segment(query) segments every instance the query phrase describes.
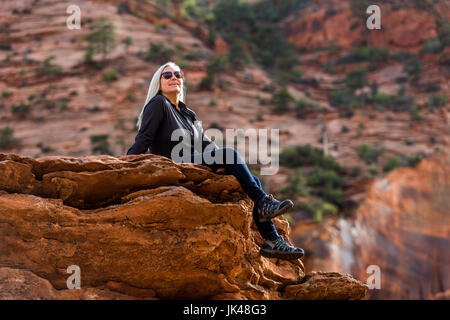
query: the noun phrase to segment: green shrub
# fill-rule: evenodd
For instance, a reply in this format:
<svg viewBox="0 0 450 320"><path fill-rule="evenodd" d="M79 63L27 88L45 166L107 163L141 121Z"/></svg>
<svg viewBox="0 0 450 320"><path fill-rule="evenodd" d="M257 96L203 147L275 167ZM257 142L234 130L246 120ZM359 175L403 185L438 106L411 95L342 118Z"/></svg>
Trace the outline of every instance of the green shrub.
<svg viewBox="0 0 450 320"><path fill-rule="evenodd" d="M383 167L383 172L388 172L393 170L399 167L405 166L414 167L422 161L423 157L422 155L418 154L417 155L407 156L401 156L400 158L396 157L391 157L393 158L388 159Z"/></svg>
<svg viewBox="0 0 450 320"><path fill-rule="evenodd" d="M222 73L228 70L230 66L229 63L227 56L224 54L219 54L221 55L216 55L211 57L208 62L207 69L207 73L209 74L213 74Z"/></svg>
<svg viewBox="0 0 450 320"><path fill-rule="evenodd" d="M90 139L92 147L92 153L97 154L111 154L109 142L108 143L109 135L107 134L102 134L98 135L94 135L90 136Z"/></svg>
<svg viewBox="0 0 450 320"><path fill-rule="evenodd" d="M324 189L319 191L318 194L319 195L328 202L334 204L338 206L341 206L343 202L344 197L342 189L338 188L333 188L326 186Z"/></svg>
<svg viewBox="0 0 450 320"><path fill-rule="evenodd" d="M324 213L325 214L337 214L338 210L337 207L330 203L328 203L320 199L315 199L308 201L306 209L309 213L313 214L313 218L314 222L319 223L322 221Z"/></svg>
<svg viewBox="0 0 450 320"><path fill-rule="evenodd" d="M377 93L370 98L370 102L376 105L380 105L388 108L396 112L401 111L409 111L414 105L414 97L405 95L401 90L398 95L392 95L380 92Z"/></svg>
<svg viewBox="0 0 450 320"><path fill-rule="evenodd" d="M17 105L13 105L11 108L12 112L17 114L21 114L23 115L28 113L31 112L31 107L30 105L23 102L21 102L21 103Z"/></svg>
<svg viewBox="0 0 450 320"><path fill-rule="evenodd" d="M215 129L221 130L225 129L216 122L213 122L211 123L209 128L213 128Z"/></svg>
<svg viewBox="0 0 450 320"><path fill-rule="evenodd" d="M297 118L303 119L305 117L305 113L312 111L317 111L319 108L316 104L302 97L303 98L299 98L296 102L296 107L295 105L296 110L296 114Z"/></svg>
<svg viewBox="0 0 450 320"><path fill-rule="evenodd" d="M374 178L378 173L378 167L372 164L368 169L368 170L365 175L365 178L370 179Z"/></svg>
<svg viewBox="0 0 450 320"><path fill-rule="evenodd" d="M245 51L244 47L243 42L239 40L236 40L230 45L228 57L230 65L234 67L242 67L251 61L250 55Z"/></svg>
<svg viewBox="0 0 450 320"><path fill-rule="evenodd" d="M333 91L330 96L329 103L334 107L338 107L345 106L354 105L357 100L351 91L347 89L339 89L334 91Z"/></svg>
<svg viewBox="0 0 450 320"><path fill-rule="evenodd" d="M419 59L415 56L414 57L408 60L404 63L404 71L408 73L409 76L413 77L417 77L421 73L423 68L422 65L422 64Z"/></svg>
<svg viewBox="0 0 450 320"><path fill-rule="evenodd" d="M40 142L36 145L39 149L40 147L41 152L46 153L50 152L51 150L52 152L52 148L50 146L46 146L41 142Z"/></svg>
<svg viewBox="0 0 450 320"><path fill-rule="evenodd" d="M370 62L371 64L375 64L382 61L389 59L389 51L387 48L375 47L358 47L360 48L353 49L351 53L344 57L338 60L338 63L342 64L343 63L349 63Z"/></svg>
<svg viewBox="0 0 450 320"><path fill-rule="evenodd" d="M395 96L393 104L394 105L390 108L395 112L404 111L410 111L414 106L414 97L410 96L408 96L402 93L396 96Z"/></svg>
<svg viewBox="0 0 450 320"><path fill-rule="evenodd" d="M410 110L410 120L413 121L421 121L423 120L423 116L420 108L416 106L413 106Z"/></svg>
<svg viewBox="0 0 450 320"><path fill-rule="evenodd" d="M349 173L350 177L354 177L353 178L360 176L358 175L361 175L361 171L362 171L360 167L355 167L351 168L351 169Z"/></svg>
<svg viewBox="0 0 450 320"><path fill-rule="evenodd" d="M89 44L86 50L85 59L86 62L93 62L93 53L102 53L102 60L105 60L108 53L112 51L117 45L117 40L116 36L114 32L115 28L113 24L108 21L105 17L101 17L100 19L95 22L92 28L92 32L85 38L89 43Z"/></svg>
<svg viewBox="0 0 450 320"><path fill-rule="evenodd" d="M393 55L392 54L393 59L399 62L404 62L409 60L413 58L416 58L417 60L417 56L413 53L406 51L401 50L399 51Z"/></svg>
<svg viewBox="0 0 450 320"><path fill-rule="evenodd" d="M64 98L63 99L59 99L56 104L57 108L61 111L67 110L68 108L68 99Z"/></svg>
<svg viewBox="0 0 450 320"><path fill-rule="evenodd" d="M39 70L38 68L38 74L41 75L59 76L62 72L62 68L60 66L54 65L51 64L51 60L55 59L53 58L55 57L52 56L48 57L44 60L43 65Z"/></svg>
<svg viewBox="0 0 450 320"><path fill-rule="evenodd" d="M396 96L392 95L380 92L378 92L370 98L373 104L376 104L384 106L390 108L394 105L395 97Z"/></svg>
<svg viewBox="0 0 450 320"><path fill-rule="evenodd" d="M125 46L126 48L126 52L128 52L128 49L130 45L131 45L133 41L132 37L129 36L125 37L122 41L122 42Z"/></svg>
<svg viewBox="0 0 450 320"><path fill-rule="evenodd" d="M2 96L3 98L7 98L13 95L13 92L12 91L4 90L2 92Z"/></svg>
<svg viewBox="0 0 450 320"><path fill-rule="evenodd" d="M284 148L280 155L280 165L291 168L294 168L304 166L313 166L317 165L325 169L328 169L338 171L341 169L338 163L334 159L331 155L324 155L323 150L312 146L309 144L306 145L292 146Z"/></svg>
<svg viewBox="0 0 450 320"><path fill-rule="evenodd" d="M419 154L415 155L409 156L407 156L404 161L406 165L410 167L414 167L420 163L423 159L423 156Z"/></svg>
<svg viewBox="0 0 450 320"><path fill-rule="evenodd" d="M402 161L398 158L397 157L393 157L393 158L388 159L383 167L383 172L388 172L393 170L402 165Z"/></svg>
<svg viewBox="0 0 450 320"><path fill-rule="evenodd" d="M271 101L272 104L274 104L274 109L272 110L276 113L280 114L285 112L290 109L289 108L289 104L295 100L286 87L282 87L281 89L273 94Z"/></svg>
<svg viewBox="0 0 450 320"><path fill-rule="evenodd" d="M317 166L315 166L313 170L310 171L307 177L307 184L310 186L319 186L331 188L340 188L345 185L345 181L335 170L327 169Z"/></svg>
<svg viewBox="0 0 450 320"><path fill-rule="evenodd" d="M445 107L448 101L447 97L443 95L437 93L437 94L430 95L428 98L428 104L432 109L436 108L440 108Z"/></svg>
<svg viewBox="0 0 450 320"><path fill-rule="evenodd" d="M309 192L307 187L306 180L301 169L296 169L294 175L289 175L288 178L288 182L287 186L281 189L280 192L285 196L289 197L293 197L299 195L304 196L308 196Z"/></svg>
<svg viewBox="0 0 450 320"><path fill-rule="evenodd" d="M151 43L149 48L148 51L144 54L144 58L146 61L150 61L157 64L162 64L173 59L175 52L172 48L167 47L163 44L155 44Z"/></svg>
<svg viewBox="0 0 450 320"><path fill-rule="evenodd" d="M438 31L438 36L443 47L448 46L450 46L450 21L446 20L439 24L441 24L439 32Z"/></svg>
<svg viewBox="0 0 450 320"><path fill-rule="evenodd" d="M202 51L192 51L185 53L183 56L184 59L191 61L200 61L208 58L208 54Z"/></svg>
<svg viewBox="0 0 450 320"><path fill-rule="evenodd" d="M357 150L359 157L363 160L368 164L373 163L377 163L378 161L379 156L383 153L383 150L375 147L371 144L369 144L363 143L358 146Z"/></svg>
<svg viewBox="0 0 450 320"><path fill-rule="evenodd" d="M201 79L199 86L199 90L205 90L212 91L214 86L214 75L210 74L207 74L206 76Z"/></svg>
<svg viewBox="0 0 450 320"><path fill-rule="evenodd" d="M111 69L104 74L103 79L106 82L111 83L109 82L115 81L119 79L119 74L117 70L113 69Z"/></svg>
<svg viewBox="0 0 450 320"><path fill-rule="evenodd" d="M422 52L427 53L437 53L441 52L444 48L439 38L435 37L435 38L426 39L424 42L423 48Z"/></svg>
<svg viewBox="0 0 450 320"><path fill-rule="evenodd" d="M0 148L3 149L7 149L14 143L15 139L13 138L14 130L14 129L8 126L0 130Z"/></svg>
<svg viewBox="0 0 450 320"><path fill-rule="evenodd" d="M367 85L368 84L367 75L367 70L362 68L359 68L347 74L347 75L345 79L345 83L348 89L352 92Z"/></svg>

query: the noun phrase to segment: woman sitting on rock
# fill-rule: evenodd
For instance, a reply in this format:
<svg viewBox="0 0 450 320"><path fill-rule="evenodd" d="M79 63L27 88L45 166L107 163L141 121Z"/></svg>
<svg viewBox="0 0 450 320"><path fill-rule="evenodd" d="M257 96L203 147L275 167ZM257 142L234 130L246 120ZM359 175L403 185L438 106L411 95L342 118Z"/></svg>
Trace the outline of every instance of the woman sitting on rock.
<svg viewBox="0 0 450 320"><path fill-rule="evenodd" d="M171 159L172 150L180 142L172 140L172 132L177 129L183 129L190 137L189 141L198 141L190 144L189 162L201 164L209 167L214 171L219 168L224 168L226 173L235 176L240 183L243 189L255 204L253 211L253 218L261 235L265 240L260 252L262 256L286 259L294 259L301 258L304 253L303 249L291 246L277 232L271 219L284 213L293 206L292 200L278 201L271 194L267 195L262 188L259 178L252 174L239 153L233 148L219 148L210 138L205 135L194 111L187 107L184 102L183 79L183 74L179 66L172 62L167 62L155 72L150 83L146 101L139 116L137 124L139 130L134 143L128 151L127 155L145 154L149 148L151 153L164 156ZM210 159L221 159L208 164L204 160L208 155ZM203 149L194 154L194 147L198 145ZM210 151L203 152L208 145Z"/></svg>

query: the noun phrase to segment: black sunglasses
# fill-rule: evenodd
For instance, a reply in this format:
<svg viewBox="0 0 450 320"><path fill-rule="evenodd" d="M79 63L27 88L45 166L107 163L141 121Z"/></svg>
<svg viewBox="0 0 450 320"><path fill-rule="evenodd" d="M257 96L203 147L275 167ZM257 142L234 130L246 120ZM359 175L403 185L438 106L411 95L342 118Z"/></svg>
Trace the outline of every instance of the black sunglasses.
<svg viewBox="0 0 450 320"><path fill-rule="evenodd" d="M170 71L166 71L168 72L163 72L162 75L165 79L170 79L172 78L172 72ZM179 79L183 77L183 73L180 71L177 71L173 72L174 76Z"/></svg>

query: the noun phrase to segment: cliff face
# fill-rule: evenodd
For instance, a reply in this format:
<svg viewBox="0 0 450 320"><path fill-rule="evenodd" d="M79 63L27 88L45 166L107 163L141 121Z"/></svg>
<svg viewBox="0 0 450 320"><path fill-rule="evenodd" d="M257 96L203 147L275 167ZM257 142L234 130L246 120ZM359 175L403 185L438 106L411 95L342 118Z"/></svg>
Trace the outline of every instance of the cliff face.
<svg viewBox="0 0 450 320"><path fill-rule="evenodd" d="M317 268L342 272L351 272L364 280L371 274L366 272L369 265L376 265L380 267L381 283L381 290L371 290L367 297L375 299L446 299L450 286L450 262L448 252L450 245L449 195L450 191L450 158L448 153L443 152L430 159L424 160L415 168L400 168L387 175L384 179L375 180L368 190L367 196L359 208L354 220L338 219L309 230L304 226L295 232L294 241L298 243L304 243L305 247L312 249L311 259L306 258L306 268Z"/></svg>
<svg viewBox="0 0 450 320"><path fill-rule="evenodd" d="M442 152L439 157L424 161L415 169L401 168L393 172L386 177L375 182L369 191L366 199L357 212L356 219L359 228L355 249L355 254L362 263L380 265L382 278L382 290L371 291L372 298L429 299L436 295L442 294L450 288L450 257L449 253L450 243L450 159L449 154ZM356 273L361 276L363 269ZM355 272L359 267L354 267Z"/></svg>
<svg viewBox="0 0 450 320"><path fill-rule="evenodd" d="M1 189L0 194L0 298L58 299L146 298L157 299L182 298L237 299L360 299L366 294L367 286L347 275L318 272L306 273L301 260L287 261L265 258L259 255L259 246L262 242L251 217L252 203L234 177L215 173L203 166L191 164L176 164L168 159L153 155L112 157L108 156L28 158L12 154L0 154ZM68 290L66 281L69 275L65 270L71 265L79 265L81 273L81 290ZM274 220L282 235L289 237L288 222L281 217Z"/></svg>
<svg viewBox="0 0 450 320"><path fill-rule="evenodd" d="M345 48L353 48L358 45L363 44L380 47L386 47L394 49L404 49L420 51L425 40L437 36L438 32L437 16L448 18L450 14L450 8L447 2L440 0L434 1L427 9L418 7L411 3L404 2L372 3L380 6L381 30L369 31L366 27L366 20L370 15L365 12L370 3L360 1L341 1L337 0L327 1L313 1L307 8L292 14L285 19L285 33L289 41L297 47L314 48L328 47L330 41L334 41L339 46Z"/></svg>

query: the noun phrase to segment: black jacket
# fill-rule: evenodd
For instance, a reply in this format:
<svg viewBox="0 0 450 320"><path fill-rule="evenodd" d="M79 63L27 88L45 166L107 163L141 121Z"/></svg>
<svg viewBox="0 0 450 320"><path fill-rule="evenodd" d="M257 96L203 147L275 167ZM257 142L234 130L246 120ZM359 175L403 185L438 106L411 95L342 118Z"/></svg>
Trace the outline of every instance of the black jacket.
<svg viewBox="0 0 450 320"><path fill-rule="evenodd" d="M181 138L177 141L171 141L171 136L173 131L180 128L187 129L191 138L191 153L197 152L203 152L204 148L210 144L214 144L214 148L218 148L216 144L211 139L205 135L202 127L197 118L195 112L187 107L184 103L180 101L179 105L181 112L177 110L176 106L166 97L158 92L149 102L145 107L140 128L136 137L135 142L128 151L127 155L145 154L149 148L151 153L171 158L172 148L180 142ZM202 150L194 150L194 138L201 139Z"/></svg>

